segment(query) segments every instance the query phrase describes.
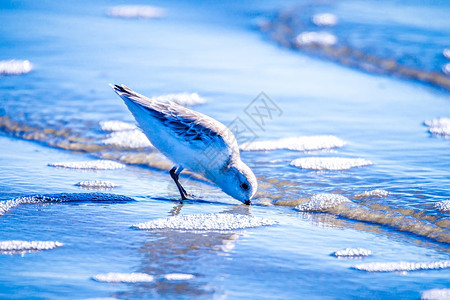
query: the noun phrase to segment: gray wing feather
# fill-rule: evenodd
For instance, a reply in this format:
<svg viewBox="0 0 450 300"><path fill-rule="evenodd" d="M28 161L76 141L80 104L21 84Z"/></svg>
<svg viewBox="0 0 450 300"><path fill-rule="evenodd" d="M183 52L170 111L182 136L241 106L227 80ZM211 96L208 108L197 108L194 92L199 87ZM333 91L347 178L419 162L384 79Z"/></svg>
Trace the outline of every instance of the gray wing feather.
<svg viewBox="0 0 450 300"><path fill-rule="evenodd" d="M229 149L232 154L239 151L234 137L230 131L221 123L207 116L184 107L172 102L162 102L150 99L142 95L137 93L125 86L114 85L110 85L120 97L130 100L144 108L154 117L163 123L178 136L190 143L197 143L202 142L205 147L222 140Z"/></svg>

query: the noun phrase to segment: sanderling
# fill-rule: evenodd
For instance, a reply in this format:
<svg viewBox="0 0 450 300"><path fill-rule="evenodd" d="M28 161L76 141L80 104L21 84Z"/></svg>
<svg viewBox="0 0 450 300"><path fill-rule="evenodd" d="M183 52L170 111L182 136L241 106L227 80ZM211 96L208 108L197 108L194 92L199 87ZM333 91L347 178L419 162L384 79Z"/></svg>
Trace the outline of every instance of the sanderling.
<svg viewBox="0 0 450 300"><path fill-rule="evenodd" d="M186 168L205 177L219 186L224 192L245 204L249 204L257 189L257 179L249 167L241 161L238 145L235 136L225 125L210 117L172 102L162 102L155 99L151 99L137 93L125 86L110 85L121 98L122 98L143 131L154 146L176 165L169 171L171 176L177 186L181 196L181 200L186 200L188 195L179 181L179 174Z"/></svg>

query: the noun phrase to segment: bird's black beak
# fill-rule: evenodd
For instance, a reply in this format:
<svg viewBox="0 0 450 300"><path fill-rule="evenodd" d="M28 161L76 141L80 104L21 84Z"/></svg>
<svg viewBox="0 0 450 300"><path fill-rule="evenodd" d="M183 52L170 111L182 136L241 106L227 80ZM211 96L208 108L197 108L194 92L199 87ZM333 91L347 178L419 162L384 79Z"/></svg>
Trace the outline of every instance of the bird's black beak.
<svg viewBox="0 0 450 300"><path fill-rule="evenodd" d="M248 200L243 203L246 205L251 205L251 200Z"/></svg>

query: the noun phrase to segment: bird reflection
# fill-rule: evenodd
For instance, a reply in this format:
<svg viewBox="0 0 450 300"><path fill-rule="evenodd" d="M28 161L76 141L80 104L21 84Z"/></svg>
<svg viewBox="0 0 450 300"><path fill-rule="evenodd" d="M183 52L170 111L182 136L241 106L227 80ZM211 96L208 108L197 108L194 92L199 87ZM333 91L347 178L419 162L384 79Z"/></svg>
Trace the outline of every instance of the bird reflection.
<svg viewBox="0 0 450 300"><path fill-rule="evenodd" d="M222 270L232 258L231 254L239 237L248 234L243 230L225 231L195 231L164 229L149 231L147 240L140 249L142 255L141 264L135 272L140 272L150 274L160 278L163 274L176 273L194 274L196 279L179 281L157 280L147 283L133 284L132 290L116 294L117 297L131 298L152 297L178 297L182 295L191 297L206 296L220 296L223 292L220 286L214 286L210 278L221 280L217 276L226 276ZM251 208L247 205L236 205L225 210L221 213L243 214L248 216L251 212ZM184 204L177 204L168 213L173 216L180 214Z"/></svg>

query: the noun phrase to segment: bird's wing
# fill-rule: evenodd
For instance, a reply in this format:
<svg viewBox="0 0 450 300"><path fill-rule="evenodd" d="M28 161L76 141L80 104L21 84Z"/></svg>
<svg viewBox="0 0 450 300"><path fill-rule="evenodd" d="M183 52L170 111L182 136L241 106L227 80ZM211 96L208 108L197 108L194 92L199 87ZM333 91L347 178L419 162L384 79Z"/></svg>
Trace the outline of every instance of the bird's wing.
<svg viewBox="0 0 450 300"><path fill-rule="evenodd" d="M148 111L152 116L160 121L170 130L181 139L191 144L197 145L200 148L205 148L218 143L223 145L216 145L227 148L231 155L239 152L236 140L232 132L226 126L210 117L172 102L163 102L150 99L142 95L137 93L125 86L111 85L117 94L124 99L130 100Z"/></svg>

